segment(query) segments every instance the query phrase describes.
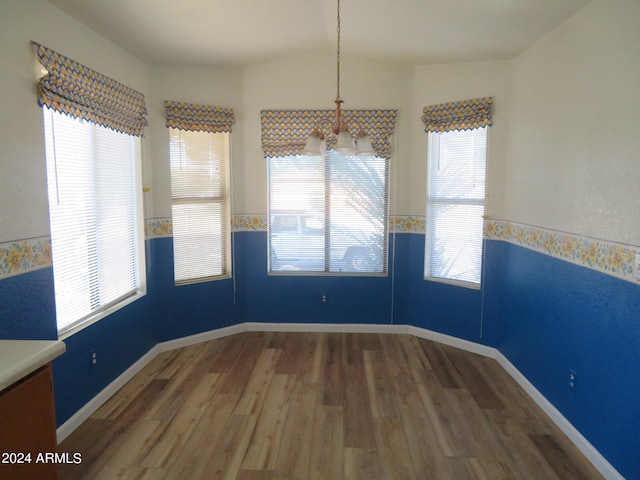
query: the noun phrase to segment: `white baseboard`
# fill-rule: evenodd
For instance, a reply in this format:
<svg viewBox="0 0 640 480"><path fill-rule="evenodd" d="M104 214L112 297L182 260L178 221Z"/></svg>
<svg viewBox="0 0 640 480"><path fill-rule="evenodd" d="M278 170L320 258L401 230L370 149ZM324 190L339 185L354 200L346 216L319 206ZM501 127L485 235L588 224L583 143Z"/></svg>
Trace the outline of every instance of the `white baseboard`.
<svg viewBox="0 0 640 480"><path fill-rule="evenodd" d="M281 332L315 332L338 333L373 333L390 334L407 333L407 325L375 324L329 324L311 323L307 324L301 323L272 323L248 322L243 324L246 331Z"/></svg>
<svg viewBox="0 0 640 480"><path fill-rule="evenodd" d="M121 388L149 363L159 352L156 345L152 348L93 398L57 429L57 438L58 444L66 438Z"/></svg>
<svg viewBox="0 0 640 480"><path fill-rule="evenodd" d="M582 453L607 480L626 480L599 452L562 414L500 351L496 350L496 354L495 359L516 381L523 389L549 417Z"/></svg>
<svg viewBox="0 0 640 480"><path fill-rule="evenodd" d="M247 331L244 323L213 330L168 341L159 343L155 346L159 349L158 353L164 352L197 344Z"/></svg>
<svg viewBox="0 0 640 480"><path fill-rule="evenodd" d="M406 333L422 338L457 348L491 358L495 358L498 351L494 348L445 334L408 325L410 326L406 326Z"/></svg>
<svg viewBox="0 0 640 480"><path fill-rule="evenodd" d="M329 324L275 323L246 322L236 325L159 343L150 350L86 404L61 426L57 430L58 444L62 441L87 419L114 394L160 353L247 331L357 333L408 334L447 345L494 359L503 367L607 480L625 480L599 452L535 387L500 351L494 348L434 331L408 325L366 324Z"/></svg>

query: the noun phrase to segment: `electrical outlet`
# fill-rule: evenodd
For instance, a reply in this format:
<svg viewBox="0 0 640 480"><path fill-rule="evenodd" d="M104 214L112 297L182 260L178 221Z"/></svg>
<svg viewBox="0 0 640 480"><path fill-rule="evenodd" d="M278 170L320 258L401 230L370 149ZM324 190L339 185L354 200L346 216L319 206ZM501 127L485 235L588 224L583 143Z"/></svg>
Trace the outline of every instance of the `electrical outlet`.
<svg viewBox="0 0 640 480"><path fill-rule="evenodd" d="M637 251L635 259L635 263L633 273L633 278L640 281L640 251Z"/></svg>
<svg viewBox="0 0 640 480"><path fill-rule="evenodd" d="M94 367L97 363L97 353L95 350L91 350L93 351L90 351L90 363L91 367Z"/></svg>
<svg viewBox="0 0 640 480"><path fill-rule="evenodd" d="M575 391L576 389L577 379L577 375L575 371L571 370L569 372L569 387L571 391Z"/></svg>
<svg viewBox="0 0 640 480"><path fill-rule="evenodd" d="M328 305L328 293L327 295L326 293L321 295L321 303L326 305L327 303Z"/></svg>

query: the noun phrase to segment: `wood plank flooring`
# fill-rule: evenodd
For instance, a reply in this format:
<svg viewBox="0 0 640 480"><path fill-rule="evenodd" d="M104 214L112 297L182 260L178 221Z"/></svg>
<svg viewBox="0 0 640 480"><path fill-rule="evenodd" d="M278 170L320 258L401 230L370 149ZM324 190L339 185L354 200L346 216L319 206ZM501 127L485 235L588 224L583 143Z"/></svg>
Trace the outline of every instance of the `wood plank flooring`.
<svg viewBox="0 0 640 480"><path fill-rule="evenodd" d="M245 480L302 479L420 479L452 480L551 479L598 479L602 478L496 361L408 335L250 332L219 339L159 355L59 446L61 452L82 453L82 464L60 466L60 479L163 479L236 479Z"/></svg>

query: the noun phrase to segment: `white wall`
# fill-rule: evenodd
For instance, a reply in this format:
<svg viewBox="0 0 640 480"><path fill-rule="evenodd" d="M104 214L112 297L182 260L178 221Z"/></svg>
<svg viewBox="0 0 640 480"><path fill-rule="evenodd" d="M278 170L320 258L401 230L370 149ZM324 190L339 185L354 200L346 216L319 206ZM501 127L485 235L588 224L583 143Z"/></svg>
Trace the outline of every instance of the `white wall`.
<svg viewBox="0 0 640 480"><path fill-rule="evenodd" d="M493 124L490 130L487 164L486 214L494 218L501 218L503 214L504 180L506 157L506 140L510 121L508 117L509 101L510 63L506 61L417 66L414 70L412 99L411 128L412 147L411 152L412 161L408 183L411 193L410 206L406 213L417 215L425 215L426 203L426 176L427 138L421 118L425 106L484 97L494 97L493 116Z"/></svg>
<svg viewBox="0 0 640 480"><path fill-rule="evenodd" d="M42 109L37 102L36 81L37 63L30 43L32 39L145 94L148 89L148 67L46 2L40 0L2 1L0 5L0 187L0 242L49 235L49 228Z"/></svg>
<svg viewBox="0 0 640 480"><path fill-rule="evenodd" d="M595 0L512 62L513 70L505 202L505 217L509 220L636 245L640 244L640 126L638 119L640 109L640 3L636 0Z"/></svg>

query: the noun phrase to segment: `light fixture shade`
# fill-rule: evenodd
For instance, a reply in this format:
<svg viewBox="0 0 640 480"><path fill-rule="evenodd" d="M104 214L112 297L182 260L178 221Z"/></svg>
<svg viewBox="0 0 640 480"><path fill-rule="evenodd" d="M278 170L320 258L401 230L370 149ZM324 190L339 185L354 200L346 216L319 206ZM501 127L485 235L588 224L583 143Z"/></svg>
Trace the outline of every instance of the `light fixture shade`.
<svg viewBox="0 0 640 480"><path fill-rule="evenodd" d="M350 132L346 131L342 131L338 134L337 138L335 150L346 155L353 155L356 151L354 141L352 137Z"/></svg>
<svg viewBox="0 0 640 480"><path fill-rule="evenodd" d="M314 156L324 156L326 151L325 142L318 136L313 134L308 137L305 146L302 152L303 155Z"/></svg>
<svg viewBox="0 0 640 480"><path fill-rule="evenodd" d="M375 156L376 153L372 145L370 137L367 135L357 138L356 143L357 146L356 151L356 155L363 156Z"/></svg>

